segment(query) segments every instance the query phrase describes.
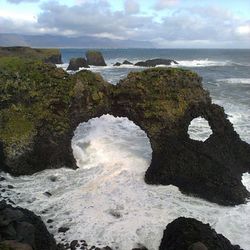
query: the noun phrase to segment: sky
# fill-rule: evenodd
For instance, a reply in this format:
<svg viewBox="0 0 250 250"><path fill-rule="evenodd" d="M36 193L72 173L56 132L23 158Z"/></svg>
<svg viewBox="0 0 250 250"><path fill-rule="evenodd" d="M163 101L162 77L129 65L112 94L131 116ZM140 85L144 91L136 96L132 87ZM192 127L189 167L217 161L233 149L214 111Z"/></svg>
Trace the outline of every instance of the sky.
<svg viewBox="0 0 250 250"><path fill-rule="evenodd" d="M126 40L126 39L152 42L155 47L170 48L250 48L250 0L60 0L56 1L52 0L0 0L0 33L13 33L34 35L41 34L48 34L68 36L72 37L87 36Z"/></svg>

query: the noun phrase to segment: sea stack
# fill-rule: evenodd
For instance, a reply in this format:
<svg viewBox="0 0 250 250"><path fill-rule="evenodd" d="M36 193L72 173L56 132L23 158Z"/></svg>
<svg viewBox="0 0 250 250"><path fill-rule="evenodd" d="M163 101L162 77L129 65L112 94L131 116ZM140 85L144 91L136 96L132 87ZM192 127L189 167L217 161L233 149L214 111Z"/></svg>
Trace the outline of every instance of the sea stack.
<svg viewBox="0 0 250 250"><path fill-rule="evenodd" d="M87 63L88 65L99 66L106 66L106 64L103 56L101 52L100 51L92 50L88 50L86 53Z"/></svg>
<svg viewBox="0 0 250 250"><path fill-rule="evenodd" d="M78 68L89 68L89 64L88 66L87 62L85 58L72 58L70 61L69 65L67 69L67 70L71 70L75 71L80 69Z"/></svg>

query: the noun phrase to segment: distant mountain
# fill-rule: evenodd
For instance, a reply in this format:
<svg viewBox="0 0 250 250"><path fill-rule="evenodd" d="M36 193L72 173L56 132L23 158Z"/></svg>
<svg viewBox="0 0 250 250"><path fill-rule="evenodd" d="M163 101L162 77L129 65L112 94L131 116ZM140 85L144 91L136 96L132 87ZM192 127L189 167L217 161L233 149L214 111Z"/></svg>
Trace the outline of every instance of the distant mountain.
<svg viewBox="0 0 250 250"><path fill-rule="evenodd" d="M61 47L76 48L106 48L150 48L154 47L153 43L146 41L127 40L123 40L103 38L92 37L88 36L76 37L69 37L53 35L32 35L10 34L0 34L0 46L19 46L42 47L58 47L63 48Z"/></svg>

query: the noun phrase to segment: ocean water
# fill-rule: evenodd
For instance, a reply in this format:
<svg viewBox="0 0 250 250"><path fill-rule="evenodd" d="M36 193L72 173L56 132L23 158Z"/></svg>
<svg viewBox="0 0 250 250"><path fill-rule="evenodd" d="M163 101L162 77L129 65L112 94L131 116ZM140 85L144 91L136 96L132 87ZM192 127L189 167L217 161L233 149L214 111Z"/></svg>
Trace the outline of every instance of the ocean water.
<svg viewBox="0 0 250 250"><path fill-rule="evenodd" d="M63 239L67 241L85 239L89 245L102 246L108 245L115 249L130 250L138 244L145 245L149 250L158 249L166 225L179 216L193 217L205 223L210 223L212 227L229 239L234 244L239 244L244 250L250 250L250 203L232 207L225 207L197 198L181 194L176 186L153 186L145 184L143 177L150 163L152 151L149 140L144 132L126 117L116 118L110 115L105 115L79 125L72 140L72 148L79 167L76 171L68 169L47 170L30 176L13 177L5 173L0 173L7 179L1 184L5 186L13 184L14 188L1 195L28 209L41 216L45 223L51 218L54 222L47 225L58 241ZM179 50L135 49L107 49L102 51L108 65L107 67L91 67L90 70L101 73L105 79L114 84L127 75L130 71L140 71L144 68L130 66L112 67L115 62L127 59L133 62L157 57L174 59L180 64L173 67L181 67L197 71L203 78L203 86L210 91L213 102L223 106L231 121L242 139L250 143L250 50ZM189 131L191 137L198 140L205 140L211 133L209 126L205 120L199 118L192 121ZM59 67L66 68L70 58L84 55L85 49L62 49L64 64ZM250 191L250 175L245 173L242 178L243 183ZM65 235L58 233L58 227L65 226L70 228ZM44 195L46 191L52 193L50 197Z"/></svg>

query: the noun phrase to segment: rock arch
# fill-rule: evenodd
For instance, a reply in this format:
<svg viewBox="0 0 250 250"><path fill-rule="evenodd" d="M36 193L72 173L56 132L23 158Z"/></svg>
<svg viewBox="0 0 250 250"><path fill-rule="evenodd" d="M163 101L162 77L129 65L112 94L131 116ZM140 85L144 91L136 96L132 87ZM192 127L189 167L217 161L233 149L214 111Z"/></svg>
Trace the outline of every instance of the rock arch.
<svg viewBox="0 0 250 250"><path fill-rule="evenodd" d="M241 140L221 107L212 103L208 92L202 88L201 79L195 72L173 68L156 68L146 70L142 72L132 72L115 86L104 81L100 76L89 71L82 71L74 75L70 76L57 69L50 69L52 82L60 80L57 86L65 82L66 94L61 91L56 102L53 98L52 107L53 118L51 124L60 124L58 119L64 119L63 130L54 130L55 126L49 126L51 121L38 120L36 124L36 132L29 144L18 157L14 154L10 157L5 149L7 145L3 145L4 156L0 161L8 171L16 175L33 173L48 168L66 166L71 168L76 166L71 147L71 139L78 124L85 122L92 118L107 114L115 116L126 117L145 131L150 141L153 152L150 166L145 175L145 181L149 184L177 185L182 192L193 194L219 204L230 205L244 203L249 194L241 182L241 176L243 172L249 171L250 161L250 146ZM202 116L208 121L213 133L205 142L194 141L190 139L187 132L190 123L196 116ZM66 97L67 101L66 106L62 102ZM41 71L41 66L34 70Z"/></svg>

